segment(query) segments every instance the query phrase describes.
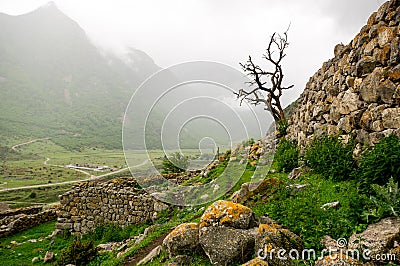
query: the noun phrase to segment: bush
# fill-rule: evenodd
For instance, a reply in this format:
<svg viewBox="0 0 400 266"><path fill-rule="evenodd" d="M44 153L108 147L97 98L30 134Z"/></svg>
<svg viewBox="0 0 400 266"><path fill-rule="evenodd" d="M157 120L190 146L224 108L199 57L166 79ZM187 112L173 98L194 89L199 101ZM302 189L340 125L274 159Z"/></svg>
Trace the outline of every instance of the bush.
<svg viewBox="0 0 400 266"><path fill-rule="evenodd" d="M274 158L276 167L276 170L280 172L289 172L295 168L299 166L299 149L296 143L293 141L286 140L285 138L282 138L279 142Z"/></svg>
<svg viewBox="0 0 400 266"><path fill-rule="evenodd" d="M350 140L347 144L343 143L339 136L329 136L325 134L314 139L307 147L305 153L305 164L313 169L315 173L323 175L323 177L338 181L348 180L352 178L352 175L356 162L352 155L355 145L354 141Z"/></svg>
<svg viewBox="0 0 400 266"><path fill-rule="evenodd" d="M78 266L82 265L82 266L86 265L97 256L98 251L93 240L83 241L76 237L73 241L67 248L63 249L60 256L57 260L55 264L58 265L63 266L68 264L72 264Z"/></svg>
<svg viewBox="0 0 400 266"><path fill-rule="evenodd" d="M186 171L186 170L189 165L189 160L187 156L185 156L178 152L171 154L168 158L166 155L162 163L163 169L163 173L178 173Z"/></svg>
<svg viewBox="0 0 400 266"><path fill-rule="evenodd" d="M387 183L390 177L394 177L396 182L400 182L400 138L394 135L389 136L384 138L378 143L364 154L360 160L359 168L356 175L360 183L360 187L362 191L369 192L371 184L376 184L383 185Z"/></svg>
<svg viewBox="0 0 400 266"><path fill-rule="evenodd" d="M393 178L390 178L386 186L380 186L376 184L372 184L371 186L376 196L370 196L371 203L374 205L373 208L363 213L365 217L369 223L372 215L374 221L378 221L379 219L391 216L399 216L400 212L400 193L398 185Z"/></svg>

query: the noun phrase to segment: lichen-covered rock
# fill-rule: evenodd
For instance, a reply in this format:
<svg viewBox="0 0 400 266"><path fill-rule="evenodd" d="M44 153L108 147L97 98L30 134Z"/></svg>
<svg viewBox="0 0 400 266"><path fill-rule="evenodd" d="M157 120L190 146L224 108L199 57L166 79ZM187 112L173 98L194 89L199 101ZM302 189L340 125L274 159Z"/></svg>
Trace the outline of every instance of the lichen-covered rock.
<svg viewBox="0 0 400 266"><path fill-rule="evenodd" d="M315 262L315 266L326 266L333 265L331 266L337 265L348 266L357 265L361 265L363 264L349 256L343 254L337 253L338 254L333 254L325 257Z"/></svg>
<svg viewBox="0 0 400 266"><path fill-rule="evenodd" d="M253 253L255 236L253 230L236 229L222 226L216 227L210 226L212 227L204 227L200 229L200 244L213 265L217 265L224 266L233 261L241 261L243 262L249 259Z"/></svg>
<svg viewBox="0 0 400 266"><path fill-rule="evenodd" d="M377 223L369 225L365 231L359 234L356 234L350 237L349 242L348 249L357 249L361 245L371 251L371 258L378 254L385 254L389 253L392 249L396 247L395 242L400 243L400 217L392 217L383 219Z"/></svg>
<svg viewBox="0 0 400 266"><path fill-rule="evenodd" d="M176 227L172 232L167 235L163 241L163 246L167 251L170 257L178 254L183 251L187 250L192 251L196 249L199 245L199 225L196 223L185 223Z"/></svg>
<svg viewBox="0 0 400 266"><path fill-rule="evenodd" d="M265 261L257 257L258 258L253 259L249 261L244 264L241 265L243 266L267 266L269 265L268 262Z"/></svg>
<svg viewBox="0 0 400 266"><path fill-rule="evenodd" d="M210 206L206 210L203 214L200 221L200 228L214 226L225 226L234 228L239 229L247 229L255 224L255 215L251 209L243 205L234 203L229 201L220 200L215 202Z"/></svg>
<svg viewBox="0 0 400 266"><path fill-rule="evenodd" d="M278 224L274 223L268 224L260 224L257 230L255 241L255 247L256 255L262 254L267 260L270 265L290 265L293 263L289 258L285 260L280 259L278 255L278 250L283 249L288 252L293 249L294 249L300 252L303 250L304 246L301 238L292 232Z"/></svg>

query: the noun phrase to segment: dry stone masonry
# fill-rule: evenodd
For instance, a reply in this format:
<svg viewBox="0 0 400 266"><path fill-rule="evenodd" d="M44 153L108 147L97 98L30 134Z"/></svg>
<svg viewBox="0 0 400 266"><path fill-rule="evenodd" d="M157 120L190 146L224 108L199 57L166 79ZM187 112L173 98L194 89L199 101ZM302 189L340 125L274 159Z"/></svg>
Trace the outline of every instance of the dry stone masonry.
<svg viewBox="0 0 400 266"><path fill-rule="evenodd" d="M8 236L38 225L56 219L56 212L54 209L50 209L42 211L42 207L33 206L35 207L20 208L15 210L9 210L5 212L0 213L0 238Z"/></svg>
<svg viewBox="0 0 400 266"><path fill-rule="evenodd" d="M288 134L291 139L295 139L303 146L316 135L326 132L330 134L343 134L345 138L354 135L358 142L373 145L385 136L394 133L400 136L400 6L400 1L392 0L383 4L378 11L371 15L368 22L348 45L337 44L334 51L335 57L324 63L321 69L309 80L303 93L297 101L298 106L289 122Z"/></svg>
<svg viewBox="0 0 400 266"><path fill-rule="evenodd" d="M98 225L104 223L116 223L121 226L138 223L143 223L153 218L158 212L167 207L165 204L157 201L140 188L133 178L120 178L105 182L92 182L82 183L76 186L70 191L60 196L60 202L61 206L57 214L58 218L57 229L68 230L73 233L85 233L92 230Z"/></svg>

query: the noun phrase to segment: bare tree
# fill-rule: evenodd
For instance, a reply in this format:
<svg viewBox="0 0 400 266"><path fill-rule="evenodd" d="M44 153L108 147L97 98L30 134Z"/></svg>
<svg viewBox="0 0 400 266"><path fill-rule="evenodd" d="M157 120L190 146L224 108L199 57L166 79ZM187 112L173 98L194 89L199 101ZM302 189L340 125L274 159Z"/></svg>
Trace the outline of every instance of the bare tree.
<svg viewBox="0 0 400 266"><path fill-rule="evenodd" d="M276 125L279 125L286 122L280 99L284 90L291 89L295 85L291 85L286 87L282 84L284 76L282 68L282 61L286 55L285 51L288 46L287 29L284 33L283 36L279 34L275 33L271 36L266 52L262 57L272 66L272 71L265 71L258 65L254 63L250 55L246 63L240 63L241 66L245 73L249 76L251 80L248 84L250 85L250 91L247 91L241 88L236 94L241 103L245 100L255 105L264 104L266 110L270 111L275 121Z"/></svg>

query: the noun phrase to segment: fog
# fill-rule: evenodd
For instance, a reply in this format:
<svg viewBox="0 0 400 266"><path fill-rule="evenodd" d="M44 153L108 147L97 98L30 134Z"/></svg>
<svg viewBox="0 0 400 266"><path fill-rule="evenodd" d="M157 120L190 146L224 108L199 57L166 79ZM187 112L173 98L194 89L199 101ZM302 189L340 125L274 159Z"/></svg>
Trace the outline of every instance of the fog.
<svg viewBox="0 0 400 266"><path fill-rule="evenodd" d="M309 0L301 1L289 0L277 1L253 0L249 1L229 0L163 0L138 1L134 0L87 0L83 1L73 0L55 0L56 5L64 12L79 23L85 30L94 43L104 49L122 54L127 47L133 47L142 50L151 56L159 66L166 67L191 60L207 60L219 62L239 69L238 63L245 61L249 53L256 59L261 57L270 35L274 32L284 32L290 23L289 37L290 45L285 65L287 83L294 84L295 88L286 94L283 100L285 105L296 99L303 89L309 77L327 60L333 56L333 47L339 43L348 43L366 22L370 14L382 4L383 0L339 0ZM47 0L1 0L0 5L0 12L16 15L28 12L47 3Z"/></svg>

